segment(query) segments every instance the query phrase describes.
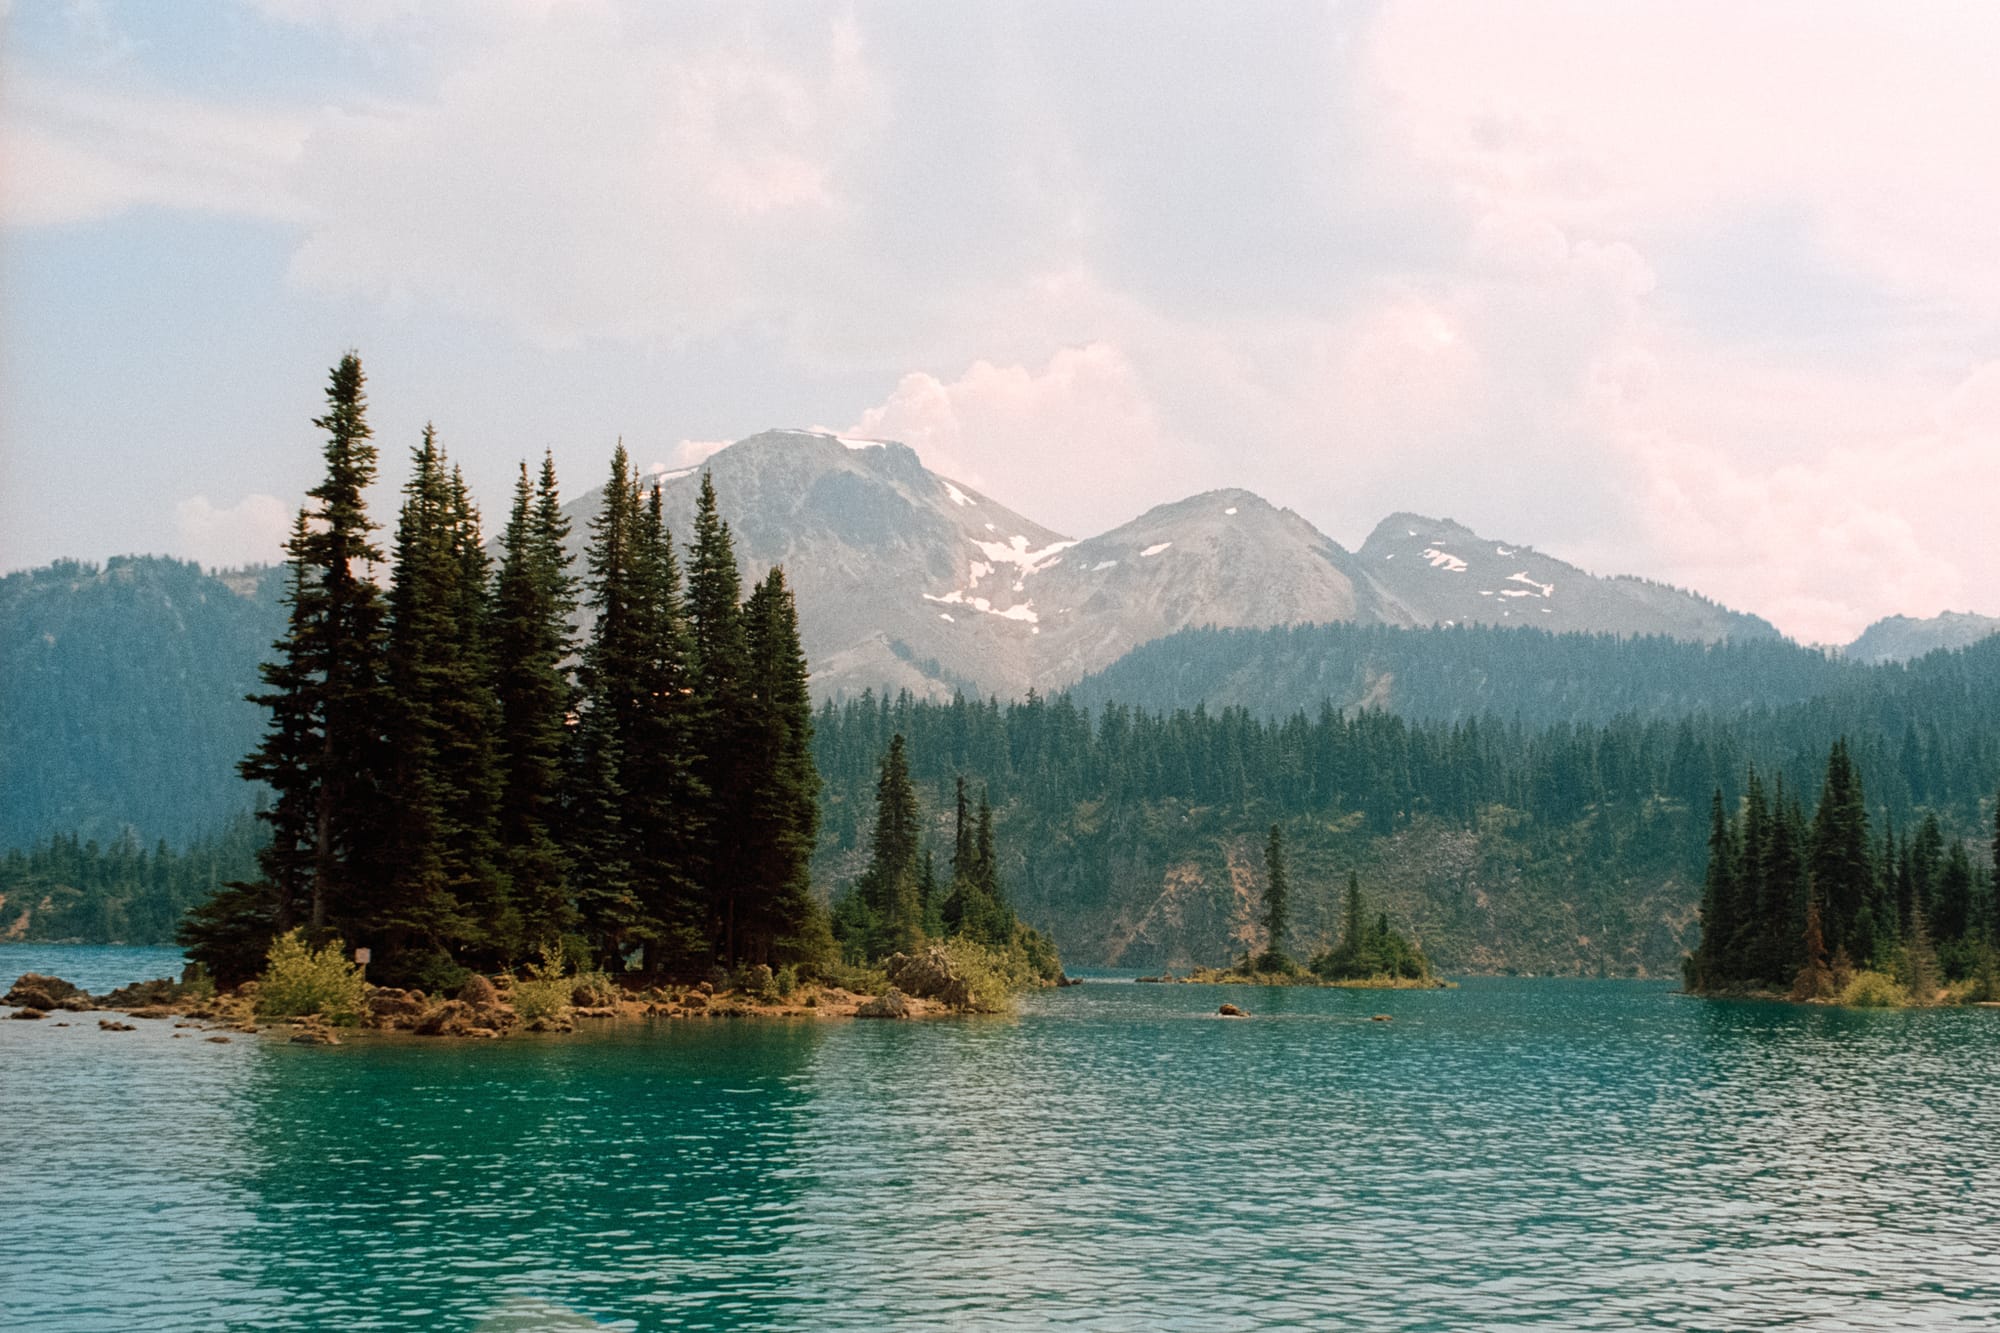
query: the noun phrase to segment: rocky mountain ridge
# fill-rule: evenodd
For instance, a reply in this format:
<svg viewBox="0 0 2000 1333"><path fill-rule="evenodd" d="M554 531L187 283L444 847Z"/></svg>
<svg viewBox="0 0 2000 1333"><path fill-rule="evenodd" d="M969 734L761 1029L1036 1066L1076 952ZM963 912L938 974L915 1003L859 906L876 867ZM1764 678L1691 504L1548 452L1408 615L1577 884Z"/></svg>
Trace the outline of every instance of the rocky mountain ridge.
<svg viewBox="0 0 2000 1333"><path fill-rule="evenodd" d="M1687 592L1638 579L1598 577L1526 546L1487 539L1456 523L1406 513L1390 516L1358 552L1349 552L1297 514L1240 489L1217 490L1161 505L1105 533L1078 540L1036 523L972 488L929 471L906 445L791 429L767 431L725 447L697 467L653 472L673 532L689 532L701 473L712 475L747 578L782 563L799 597L804 644L822 699L876 689L947 698L954 692L1010 697L1065 688L1146 643L1190 627L1254 628L1339 622L1410 627L1465 624L1530 625L1549 630L1671 637L1706 642L1781 637L1772 625ZM593 491L570 505L579 554L601 495Z"/></svg>

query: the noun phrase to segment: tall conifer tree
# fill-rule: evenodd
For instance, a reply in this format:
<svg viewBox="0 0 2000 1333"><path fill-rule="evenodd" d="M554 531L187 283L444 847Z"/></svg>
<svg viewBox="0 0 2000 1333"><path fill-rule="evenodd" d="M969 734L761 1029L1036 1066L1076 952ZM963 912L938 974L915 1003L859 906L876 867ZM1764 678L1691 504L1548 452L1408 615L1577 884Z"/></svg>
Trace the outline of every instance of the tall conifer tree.
<svg viewBox="0 0 2000 1333"><path fill-rule="evenodd" d="M738 955L750 962L788 961L797 951L817 908L811 893L810 865L818 831L820 782L812 752L813 717L806 660L800 642L796 606L781 569L774 567L754 592L746 608L751 709L744 728L747 805L743 813L751 833ZM926 892L919 917L927 918L937 907Z"/></svg>
<svg viewBox="0 0 2000 1333"><path fill-rule="evenodd" d="M743 729L750 712L749 647L740 600L741 582L728 525L720 518L712 476L704 471L688 559L688 618L693 644L694 688L699 720L696 748L703 757L699 774L709 793L706 847L710 895L710 928L718 953L733 958L742 900L748 887L748 867L739 853L751 836L745 821L748 792Z"/></svg>
<svg viewBox="0 0 2000 1333"><path fill-rule="evenodd" d="M559 835L572 688L564 666L573 649L567 617L574 604L565 540L570 526L560 510L552 459L545 455L539 493L523 462L502 544L502 559L494 594L493 647L495 690L501 714L502 780L498 824L523 946L530 951L555 945L575 921L568 895L568 870Z"/></svg>

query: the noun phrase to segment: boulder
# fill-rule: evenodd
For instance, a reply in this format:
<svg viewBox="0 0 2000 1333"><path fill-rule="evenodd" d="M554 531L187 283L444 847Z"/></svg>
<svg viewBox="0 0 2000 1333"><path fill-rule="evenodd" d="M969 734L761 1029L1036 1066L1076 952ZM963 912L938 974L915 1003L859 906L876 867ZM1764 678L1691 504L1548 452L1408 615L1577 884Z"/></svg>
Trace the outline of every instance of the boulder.
<svg viewBox="0 0 2000 1333"><path fill-rule="evenodd" d="M1246 1011L1231 1003L1224 1003L1219 1007L1218 1012L1219 1016L1236 1017L1245 1017L1249 1016Z"/></svg>
<svg viewBox="0 0 2000 1333"><path fill-rule="evenodd" d="M100 998L101 1007L128 1011L165 1006L173 1003L181 997L182 987L170 979L158 978L121 987Z"/></svg>
<svg viewBox="0 0 2000 1333"><path fill-rule="evenodd" d="M856 1010L856 1017L899 1019L908 1018L912 1012L908 997L898 989L892 986L882 995L860 1005Z"/></svg>
<svg viewBox="0 0 2000 1333"><path fill-rule="evenodd" d="M600 980L590 979L580 981L572 988L571 1003L577 1009L592 1009L615 1008L621 997L617 987Z"/></svg>
<svg viewBox="0 0 2000 1333"><path fill-rule="evenodd" d="M456 998L460 1001L476 1008L482 1008L496 1004L499 999L498 991L490 980L484 976L476 973L469 976L460 989Z"/></svg>
<svg viewBox="0 0 2000 1333"><path fill-rule="evenodd" d="M171 1007L163 1005L149 1005L133 1008L127 1011L130 1017L145 1019L169 1019L177 1016L178 1011Z"/></svg>
<svg viewBox="0 0 2000 1333"><path fill-rule="evenodd" d="M954 970L949 956L942 947L933 945L915 954L896 953L882 965L893 986L909 996L937 1001L951 1008L964 1010L978 1007L969 982Z"/></svg>
<svg viewBox="0 0 2000 1333"><path fill-rule="evenodd" d="M98 1025L100 1030L116 1032L127 1032L136 1030L135 1025L117 1021L100 1019Z"/></svg>
<svg viewBox="0 0 2000 1333"><path fill-rule="evenodd" d="M41 1008L31 1006L20 1008L8 1016L11 1020L43 1020L46 1016L46 1012Z"/></svg>
<svg viewBox="0 0 2000 1333"><path fill-rule="evenodd" d="M329 1028L321 1024L311 1023L302 1026L290 1039L293 1044L299 1044L317 1046L332 1046L341 1044L339 1037Z"/></svg>
<svg viewBox="0 0 2000 1333"><path fill-rule="evenodd" d="M430 1007L423 992L388 988L376 988L370 992L368 999L369 1017L372 1024L380 1028L407 1028L415 1025Z"/></svg>
<svg viewBox="0 0 2000 1333"><path fill-rule="evenodd" d="M455 999L442 1002L426 1011L413 1027L420 1036L497 1037L504 1030L518 1023L520 1018L514 1011L497 1005L476 1006L461 1000Z"/></svg>
<svg viewBox="0 0 2000 1333"><path fill-rule="evenodd" d="M1384 1023L1392 1021L1392 1016L1387 1014L1376 1014L1371 1017L1372 1022Z"/></svg>
<svg viewBox="0 0 2000 1333"><path fill-rule="evenodd" d="M229 1044L232 1040L230 1037L222 1035L215 1035L205 1038L206 1042L217 1044Z"/></svg>
<svg viewBox="0 0 2000 1333"><path fill-rule="evenodd" d="M0 997L0 1004L39 1009L46 1011L58 1009L81 1011L90 1007L90 997L75 985L56 977L28 972L19 977L5 995Z"/></svg>

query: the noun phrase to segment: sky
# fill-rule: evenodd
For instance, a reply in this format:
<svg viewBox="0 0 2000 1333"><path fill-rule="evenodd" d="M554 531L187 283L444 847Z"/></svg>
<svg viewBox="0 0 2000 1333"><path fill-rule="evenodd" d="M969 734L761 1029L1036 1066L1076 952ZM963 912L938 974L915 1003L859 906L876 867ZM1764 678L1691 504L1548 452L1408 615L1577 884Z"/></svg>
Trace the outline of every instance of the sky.
<svg viewBox="0 0 2000 1333"><path fill-rule="evenodd" d="M1354 547L1393 510L1447 517L1605 573L1634 573L1694 588L1809 642L1845 642L1879 616L2000 608L2000 5L1723 3L1009 4L618 3L613 0L0 0L0 569L145 551L228 565L271 559L319 464L316 416L328 368L350 347L363 355L389 507L427 420L495 514L519 460L552 449L568 490L597 485L614 441L671 466L772 425L817 426L911 443L931 467L1076 537L1201 490L1244 485Z"/></svg>

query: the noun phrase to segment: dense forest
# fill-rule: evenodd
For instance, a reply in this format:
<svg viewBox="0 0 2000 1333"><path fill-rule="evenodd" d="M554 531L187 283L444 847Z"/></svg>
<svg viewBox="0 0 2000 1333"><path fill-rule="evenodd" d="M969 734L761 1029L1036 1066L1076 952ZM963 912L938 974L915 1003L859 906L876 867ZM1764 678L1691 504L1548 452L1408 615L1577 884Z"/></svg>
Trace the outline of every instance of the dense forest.
<svg viewBox="0 0 2000 1333"><path fill-rule="evenodd" d="M0 847L24 849L56 832L111 846L132 830L149 842L164 838L176 846L212 833L254 804L242 784L233 780L235 763L258 737L262 715L245 697L258 687L257 664L283 626L278 571L267 569L210 574L191 563L156 557L116 557L101 566L72 560L0 577L0 789Z"/></svg>
<svg viewBox="0 0 2000 1333"><path fill-rule="evenodd" d="M1367 706L1415 720L1455 721L1490 716L1536 728L1566 723L1602 723L1624 716L1658 719L1782 706L1866 685L1871 670L1784 640L1757 638L1709 644L1665 637L1547 632L1536 628L1465 625L1416 630L1339 623L1258 629L1188 629L1140 647L1069 691L1077 706L1094 711L1111 703L1151 711L1242 708L1261 718L1278 719L1321 705Z"/></svg>
<svg viewBox="0 0 2000 1333"><path fill-rule="evenodd" d="M1782 776L1767 789L1754 767L1746 774L1741 801L1733 806L1714 792L1701 913L1701 940L1684 967L1690 989L1705 992L1783 992L1799 999L1827 999L1862 994L1879 1003L1884 987L1864 974L1892 982L1909 1003L1931 1003L1948 983L1978 980L1980 996L1995 999L1995 952L2000 943L2000 879L1975 867L1967 836L1948 836L1934 811L1899 836L1893 821L1871 827L1863 776L1844 743L1833 745L1810 817L1796 786L1788 788ZM1997 811L1989 850L2000 862L2000 818Z"/></svg>
<svg viewBox="0 0 2000 1333"><path fill-rule="evenodd" d="M936 803L962 773L984 783L1011 838L1016 905L1082 959L1143 964L1213 961L1240 951L1254 926L1238 887L1255 876L1255 830L1282 821L1301 865L1296 928L1326 944L1339 936L1339 883L1357 865L1439 966L1578 971L1672 970L1692 946L1711 796L1718 788L1734 810L1750 765L1796 792L1816 789L1830 745L1844 737L1856 764L1877 775L1868 793L1869 809L1883 823L1911 829L1933 815L1944 837L1971 841L1982 861L2000 757L2000 641L1894 668L1866 670L1832 694L1798 705L1658 720L1630 714L1600 724L1535 726L1492 718L1424 722L1373 711L1320 710L1266 721L1243 709L1148 712L1111 704L1089 714L1066 696L1011 703L871 698L822 707L814 732L827 826L822 878L837 879L860 835L875 755L893 734L909 737L913 780Z"/></svg>

